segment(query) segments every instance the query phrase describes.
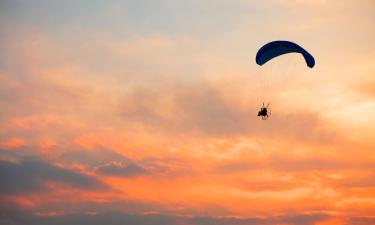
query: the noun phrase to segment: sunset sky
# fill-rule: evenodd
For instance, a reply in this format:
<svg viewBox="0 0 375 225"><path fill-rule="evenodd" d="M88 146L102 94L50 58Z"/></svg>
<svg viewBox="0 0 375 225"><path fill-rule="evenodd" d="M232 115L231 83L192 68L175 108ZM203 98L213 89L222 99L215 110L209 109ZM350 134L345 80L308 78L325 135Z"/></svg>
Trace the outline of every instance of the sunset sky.
<svg viewBox="0 0 375 225"><path fill-rule="evenodd" d="M111 225L238 225L261 224L274 225L375 225L375 1L283 0L254 1L238 0L135 0L131 1L67 0L0 0L0 224L9 225L33 224L40 225L106 224ZM300 54L288 54L261 66L255 63L256 51L271 40L290 40L304 47L315 57L316 67L309 69ZM271 102L272 116L266 122L255 116L263 102Z"/></svg>

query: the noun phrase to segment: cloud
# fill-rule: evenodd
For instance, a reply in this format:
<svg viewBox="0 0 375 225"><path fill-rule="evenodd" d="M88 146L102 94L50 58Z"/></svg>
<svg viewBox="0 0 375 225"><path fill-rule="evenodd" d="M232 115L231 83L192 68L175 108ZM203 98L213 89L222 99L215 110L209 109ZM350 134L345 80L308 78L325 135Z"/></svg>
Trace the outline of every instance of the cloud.
<svg viewBox="0 0 375 225"><path fill-rule="evenodd" d="M237 86L232 89L228 88L223 84L206 81L197 82L183 85L177 82L171 88L170 84L154 83L152 90L145 89L141 87L134 86L130 94L119 101L118 110L119 108L119 120L128 121L135 124L141 124L145 129L156 130L169 134L199 134L204 137L223 137L250 136L268 138L275 138L310 144L319 145L328 144L343 139L328 122L323 119L319 113L302 110L296 110L290 111L280 108L274 112L269 122L267 121L260 121L256 116L257 110L261 103L256 101L255 97L249 93L244 97L245 93L234 90ZM221 82L226 83L230 82L226 78Z"/></svg>
<svg viewBox="0 0 375 225"><path fill-rule="evenodd" d="M105 164L112 161L120 161L124 163L131 163L132 161L126 157L112 150L103 148L99 148L91 151L87 151L80 149L69 149L69 151L65 151L58 159L59 162L66 163L76 163L85 165L93 168L98 166L99 165Z"/></svg>
<svg viewBox="0 0 375 225"><path fill-rule="evenodd" d="M12 138L7 140L1 141L0 142L0 147L6 149L16 149L22 147L24 147L26 144L24 140L19 138Z"/></svg>
<svg viewBox="0 0 375 225"><path fill-rule="evenodd" d="M375 224L375 217L352 217L354 218L351 218L347 221L346 225L366 225Z"/></svg>
<svg viewBox="0 0 375 225"><path fill-rule="evenodd" d="M367 171L375 169L375 165L372 161L366 162L351 162L340 160L314 158L300 159L290 159L279 157L275 157L265 161L261 162L257 161L250 161L246 162L242 161L238 161L233 163L226 163L216 167L216 171L220 173L232 173L253 170L269 169L271 170L287 172L300 172L323 171L337 171L345 169L348 170L353 170L358 169Z"/></svg>
<svg viewBox="0 0 375 225"><path fill-rule="evenodd" d="M253 218L218 217L202 216L183 216L160 214L130 214L118 212L92 213L80 213L59 215L55 213L41 213L33 214L22 212L15 214L0 214L0 222L5 225L15 225L24 224L27 220L27 224L50 225L57 225L79 224L84 225L88 224L93 225L99 224L118 225L122 224L133 225L147 225L151 224L156 225L182 225L205 225L209 224L224 225L248 225L252 224L263 225L274 225L278 224L297 225L312 225L317 223L317 222L326 220L329 216L324 214L300 215L281 216L275 217Z"/></svg>
<svg viewBox="0 0 375 225"><path fill-rule="evenodd" d="M39 193L47 190L46 182L54 182L74 188L89 190L103 190L108 187L93 177L81 173L55 166L47 162L34 158L27 158L18 163L2 160L0 160L0 195L6 195L10 194L18 195L29 194L39 192Z"/></svg>
<svg viewBox="0 0 375 225"><path fill-rule="evenodd" d="M59 124L48 124L42 119L38 120L31 134L27 134L28 138L42 134L44 130L49 129L59 133L62 139L75 135L79 130L66 126L66 124L82 123L84 127L94 133L101 129L110 128L105 131L110 136L109 130L125 130L126 136L130 133L155 131L166 134L198 134L209 137L258 136L285 139L312 144L328 143L339 138L332 128L327 128L326 123L319 114L301 110L297 110L291 113L283 109L275 110L271 123L265 123L255 116L261 103L256 100L258 94L252 89L245 91L252 79L241 79L242 74L231 76L220 74L203 60L200 64L195 63L196 58L208 58L197 49L191 50L198 43L179 37L175 38L167 35L154 35L143 37L135 37L129 40L117 41L111 38L103 44L90 40L87 44L92 49L101 48L107 55L102 59L109 62L102 64L111 66L92 71L91 64L97 61L95 54L85 55L76 61L66 60L75 55L86 54L84 49L78 47L74 53L62 48L57 40L43 34L34 39L27 36L16 43L33 43L32 47L25 45L20 51L18 60L23 66L23 70L20 74L10 69L5 71L1 77L4 87L0 94L5 97L4 124L12 114L21 118L25 114L34 115L38 118L46 118L46 115L54 115ZM34 58L23 58L23 51L35 53L41 62L36 63ZM136 68L125 65L134 61L134 57L138 58ZM241 82L242 86L236 85L231 88L230 83ZM18 128L12 127L12 133L19 133ZM25 109L21 112L17 109L22 105ZM170 50L171 54L166 54L166 48ZM220 78L221 82L210 81ZM47 51L39 51L42 46ZM111 62L121 60L119 64ZM176 54L176 59L170 56ZM155 65L155 70L149 67ZM9 50L17 52L14 48ZM188 81L183 77L189 77ZM147 55L152 52L152 56ZM184 76L179 76L182 72Z"/></svg>
<svg viewBox="0 0 375 225"><path fill-rule="evenodd" d="M359 85L353 87L354 90L358 92L358 93L362 95L362 97L365 97L365 100L369 100L374 101L375 99L375 80L367 80L367 82L366 83L362 83ZM375 68L371 70L374 71L375 69ZM363 78L366 79L366 77ZM361 98L362 100L364 99L362 98Z"/></svg>
<svg viewBox="0 0 375 225"><path fill-rule="evenodd" d="M283 171L325 171L332 170L355 169L361 169L370 170L375 168L375 164L372 162L364 162L356 161L358 162L345 161L341 160L312 158L306 159L297 160L277 158L271 161L269 165L272 168Z"/></svg>
<svg viewBox="0 0 375 225"><path fill-rule="evenodd" d="M364 169L361 173L351 179L342 180L342 181L338 183L339 186L349 188L375 188L375 174L374 172L370 172L369 174L364 173ZM373 166L372 167L368 167L368 170L366 171L375 171L375 163L371 165Z"/></svg>
<svg viewBox="0 0 375 225"><path fill-rule="evenodd" d="M160 161L160 159L149 158L143 159L138 161L132 160L112 150L108 149L99 148L94 150L89 151L81 150L73 150L64 152L57 160L58 162L65 163L75 163L80 164L86 166L89 170L98 172L103 175L130 177L141 175L144 175L152 173L157 173L166 172L168 169L168 165L172 163L178 159L168 161L168 164L158 164Z"/></svg>
<svg viewBox="0 0 375 225"><path fill-rule="evenodd" d="M118 161L112 161L108 163L101 166L97 167L97 171L102 174L107 175L113 176L130 177L147 174L148 172L143 168L139 166L134 163L125 163Z"/></svg>

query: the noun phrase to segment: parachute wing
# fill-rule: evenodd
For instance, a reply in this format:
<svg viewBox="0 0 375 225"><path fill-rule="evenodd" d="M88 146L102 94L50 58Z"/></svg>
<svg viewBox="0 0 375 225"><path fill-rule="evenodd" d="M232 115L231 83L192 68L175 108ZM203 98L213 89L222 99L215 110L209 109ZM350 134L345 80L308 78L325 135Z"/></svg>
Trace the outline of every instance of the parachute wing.
<svg viewBox="0 0 375 225"><path fill-rule="evenodd" d="M300 46L295 43L288 41L274 41L269 43L268 43L261 47L258 51L256 55L256 62L258 65L262 65L266 63L270 60L281 55L289 53L301 53L304 58L308 67L313 68L315 64L315 61L313 56L308 52Z"/></svg>

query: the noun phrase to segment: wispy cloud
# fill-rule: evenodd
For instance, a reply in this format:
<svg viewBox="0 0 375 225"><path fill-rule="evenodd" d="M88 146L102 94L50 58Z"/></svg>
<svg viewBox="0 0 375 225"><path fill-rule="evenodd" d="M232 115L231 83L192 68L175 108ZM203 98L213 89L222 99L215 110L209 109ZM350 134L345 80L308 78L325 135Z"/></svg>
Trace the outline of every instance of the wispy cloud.
<svg viewBox="0 0 375 225"><path fill-rule="evenodd" d="M74 188L90 190L99 190L108 188L107 186L95 178L84 174L67 169L61 168L39 160L37 159L26 159L18 163L10 162L5 160L0 161L1 185L1 195L25 195L37 192L41 193L48 190L47 182L54 182L58 184L65 185Z"/></svg>

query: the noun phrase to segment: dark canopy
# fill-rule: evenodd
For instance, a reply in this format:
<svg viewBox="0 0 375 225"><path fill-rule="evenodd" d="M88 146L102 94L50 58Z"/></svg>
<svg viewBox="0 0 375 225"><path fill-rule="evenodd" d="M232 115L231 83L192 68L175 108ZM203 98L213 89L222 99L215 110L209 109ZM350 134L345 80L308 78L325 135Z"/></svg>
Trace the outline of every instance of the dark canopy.
<svg viewBox="0 0 375 225"><path fill-rule="evenodd" d="M315 61L313 56L300 46L292 42L288 41L275 41L268 43L259 49L256 55L256 63L260 65L264 64L270 60L281 55L289 53L301 53L304 58L308 67L312 68L315 64Z"/></svg>

